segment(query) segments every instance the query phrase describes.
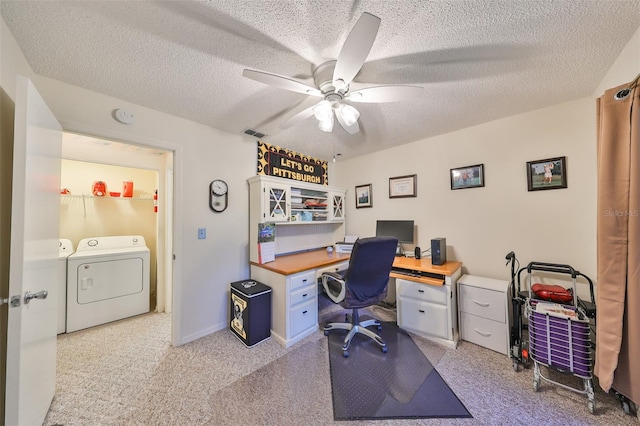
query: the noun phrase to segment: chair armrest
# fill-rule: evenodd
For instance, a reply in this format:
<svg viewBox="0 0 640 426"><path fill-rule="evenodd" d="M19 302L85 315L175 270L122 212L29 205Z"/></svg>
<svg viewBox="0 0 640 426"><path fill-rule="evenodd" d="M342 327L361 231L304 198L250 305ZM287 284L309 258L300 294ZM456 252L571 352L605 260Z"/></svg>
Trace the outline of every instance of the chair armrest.
<svg viewBox="0 0 640 426"><path fill-rule="evenodd" d="M340 303L345 298L346 290L346 286L345 281L342 275L338 273L334 272L326 272L321 275L322 285L328 297L336 303ZM339 290L338 290L336 295L335 284L334 285L334 289L330 289L329 282L338 283Z"/></svg>
<svg viewBox="0 0 640 426"><path fill-rule="evenodd" d="M321 276L321 277L323 284L329 281L330 280L336 281L343 285L345 284L345 279L344 281L343 275L340 274L335 272L324 272Z"/></svg>

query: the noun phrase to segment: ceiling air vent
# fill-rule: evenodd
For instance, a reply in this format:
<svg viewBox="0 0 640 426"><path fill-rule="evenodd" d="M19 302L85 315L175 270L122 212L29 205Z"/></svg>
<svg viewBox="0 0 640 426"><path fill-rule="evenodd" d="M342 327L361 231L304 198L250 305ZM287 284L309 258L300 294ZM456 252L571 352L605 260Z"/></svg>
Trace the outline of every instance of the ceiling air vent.
<svg viewBox="0 0 640 426"><path fill-rule="evenodd" d="M243 132L248 135L254 136L259 139L265 137L263 136L267 136L265 134L258 132L252 129L248 129Z"/></svg>

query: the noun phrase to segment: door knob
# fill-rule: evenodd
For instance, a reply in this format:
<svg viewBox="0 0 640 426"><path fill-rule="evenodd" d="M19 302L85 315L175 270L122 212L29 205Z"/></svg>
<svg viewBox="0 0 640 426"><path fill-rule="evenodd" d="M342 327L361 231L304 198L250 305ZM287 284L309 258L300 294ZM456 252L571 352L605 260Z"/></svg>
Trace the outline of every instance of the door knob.
<svg viewBox="0 0 640 426"><path fill-rule="evenodd" d="M24 304L28 304L32 299L46 299L48 295L47 291L43 290L36 293L32 293L28 291L25 293L24 300Z"/></svg>

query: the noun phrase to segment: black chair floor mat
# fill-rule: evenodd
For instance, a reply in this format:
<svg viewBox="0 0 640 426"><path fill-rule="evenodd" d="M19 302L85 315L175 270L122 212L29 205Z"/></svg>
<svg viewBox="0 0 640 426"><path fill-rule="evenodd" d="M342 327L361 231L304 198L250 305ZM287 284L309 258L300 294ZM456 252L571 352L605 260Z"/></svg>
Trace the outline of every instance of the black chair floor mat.
<svg viewBox="0 0 640 426"><path fill-rule="evenodd" d="M384 354L374 341L362 335L355 336L349 348L349 358L344 358L341 347L347 332L343 330L334 330L329 334L328 339L334 416L334 420L354 420L404 418L465 418L472 417L466 408L445 382L406 332L400 330L394 322L382 322L383 329L380 334L387 344L388 352Z"/></svg>

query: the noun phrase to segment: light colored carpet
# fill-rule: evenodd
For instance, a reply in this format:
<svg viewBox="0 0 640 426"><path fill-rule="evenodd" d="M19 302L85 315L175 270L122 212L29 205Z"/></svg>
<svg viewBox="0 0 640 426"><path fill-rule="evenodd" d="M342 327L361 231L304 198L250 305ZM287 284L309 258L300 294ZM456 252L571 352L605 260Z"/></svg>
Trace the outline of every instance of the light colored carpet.
<svg viewBox="0 0 640 426"><path fill-rule="evenodd" d="M170 318L165 314L148 314L58 337L58 377L56 395L44 425L333 425L327 339L320 330L287 350L271 338L249 349L227 329L176 348L169 346ZM454 351L414 335L416 343L475 418L467 419L382 420L367 422L334 422L343 425L386 425L475 424L639 425L637 417L625 415L616 398L597 390L595 415L588 414L586 397L543 382L540 393L532 390L532 369L514 373L508 357L464 341ZM320 305L321 324L342 309L322 297ZM395 311L374 307L368 313L385 321L395 319Z"/></svg>

